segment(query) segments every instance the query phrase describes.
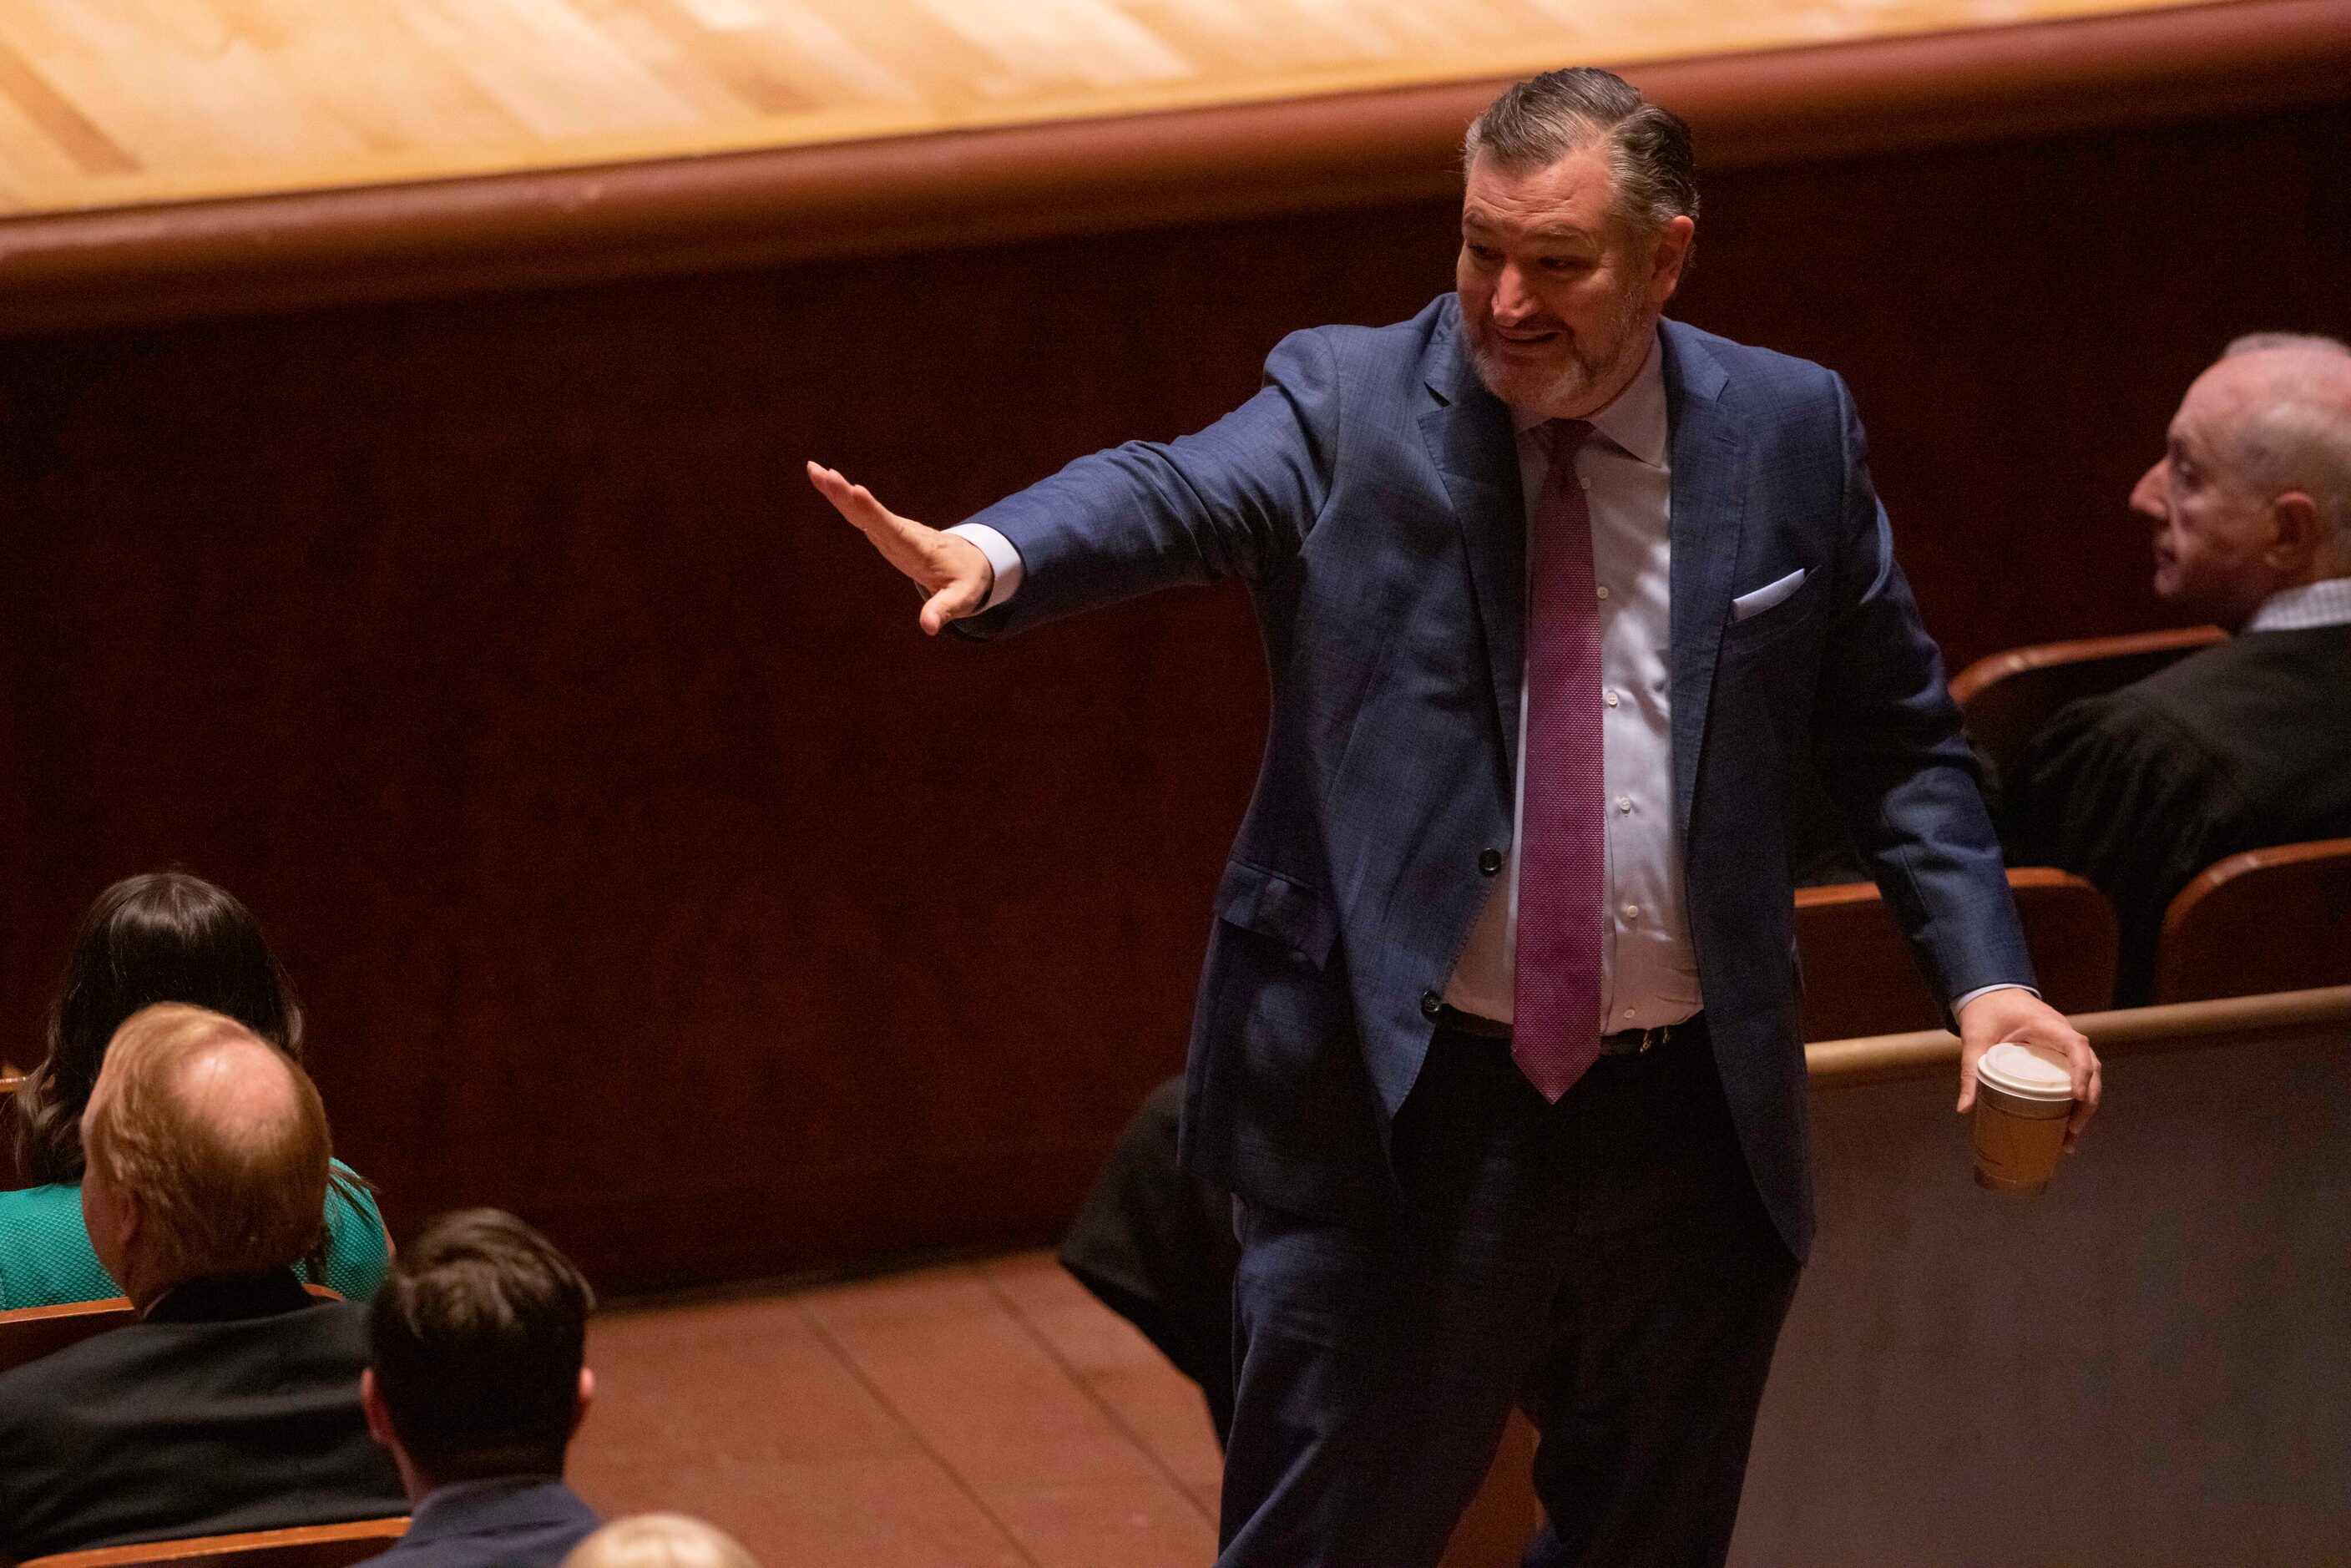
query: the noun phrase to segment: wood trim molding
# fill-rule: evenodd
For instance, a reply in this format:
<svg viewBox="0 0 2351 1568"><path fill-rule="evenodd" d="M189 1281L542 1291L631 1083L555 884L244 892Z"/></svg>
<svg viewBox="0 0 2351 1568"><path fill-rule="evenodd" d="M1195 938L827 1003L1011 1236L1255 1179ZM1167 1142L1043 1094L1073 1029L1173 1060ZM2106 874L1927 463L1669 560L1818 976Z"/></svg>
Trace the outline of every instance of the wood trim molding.
<svg viewBox="0 0 2351 1568"><path fill-rule="evenodd" d="M1883 894L1874 882L1843 883L1825 883L1796 888L1792 896L1795 908L1839 907L1879 902ZM2064 887L2097 891L2086 879L2057 868L2038 866L2011 867L2005 873L2011 890Z"/></svg>
<svg viewBox="0 0 2351 1568"><path fill-rule="evenodd" d="M2227 640L2229 634L2215 625L2202 626L2027 645L1994 653L1971 663L1949 681L1949 693L1955 703L1964 706L1982 690L2007 678L2033 669L2172 650L2191 650Z"/></svg>
<svg viewBox="0 0 2351 1568"><path fill-rule="evenodd" d="M2303 841L2241 852L2208 866L2177 894L2168 907L2160 926L2160 936L2169 937L2187 923L2197 905L2220 887L2250 873L2280 866L2351 859L2351 837Z"/></svg>
<svg viewBox="0 0 2351 1568"><path fill-rule="evenodd" d="M1455 188L1454 152L1462 128L1500 85L1491 80L567 170L20 218L0 222L0 334L30 335L200 317L975 245L1441 197ZM2351 0L2223 0L2221 4L1626 67L1626 75L1693 121L1708 170L2209 119L2351 99Z"/></svg>
<svg viewBox="0 0 2351 1568"><path fill-rule="evenodd" d="M2084 1014L2071 1019L2103 1059L2169 1051L2277 1044L2318 1039L2351 1041L2351 986ZM1959 1054L1959 1038L1946 1030L1925 1031L1813 1043L1806 1048L1809 1075L1815 1090L1942 1077L1955 1072Z"/></svg>
<svg viewBox="0 0 2351 1568"><path fill-rule="evenodd" d="M11 1309L0 1312L0 1327L120 1313L131 1311L132 1304L129 1298L118 1296L75 1302Z"/></svg>
<svg viewBox="0 0 2351 1568"><path fill-rule="evenodd" d="M243 1553L314 1548L333 1543L396 1541L405 1533L410 1521L406 1515L344 1523L305 1526L86 1550L26 1560L20 1568L126 1568L130 1565L206 1560Z"/></svg>

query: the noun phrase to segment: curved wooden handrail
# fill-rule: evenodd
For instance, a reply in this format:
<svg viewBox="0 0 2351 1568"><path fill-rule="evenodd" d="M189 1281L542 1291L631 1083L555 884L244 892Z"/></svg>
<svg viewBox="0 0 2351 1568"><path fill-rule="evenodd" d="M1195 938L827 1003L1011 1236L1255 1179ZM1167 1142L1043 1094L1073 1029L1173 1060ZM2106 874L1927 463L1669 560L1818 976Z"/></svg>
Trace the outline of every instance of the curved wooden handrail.
<svg viewBox="0 0 2351 1568"><path fill-rule="evenodd" d="M979 244L1437 197L1456 189L1455 152L1463 127L1501 85L1483 80L623 164L0 220L0 333L26 334L202 316ZM1693 122L1708 169L2205 118L2341 101L2351 95L2351 0L2230 0L2109 16L1625 67L1628 77Z"/></svg>
<svg viewBox="0 0 2351 1568"><path fill-rule="evenodd" d="M0 1311L0 1328L21 1324L121 1313L131 1310L131 1303L128 1297L117 1296L67 1303L16 1308Z"/></svg>
<svg viewBox="0 0 2351 1568"><path fill-rule="evenodd" d="M1874 882L1821 884L1796 888L1792 898L1797 908L1835 907L1879 902L1883 895ZM2053 888L2095 890L2095 885L2076 874L2053 867L2027 866L2008 868L2006 875L2011 890Z"/></svg>
<svg viewBox="0 0 2351 1568"><path fill-rule="evenodd" d="M2105 1060L2143 1052L2281 1042L2329 1036L2351 1038L2351 986L2082 1014L2070 1019ZM1805 1049L1810 1080L1816 1089L1936 1078L1955 1072L1959 1052L1959 1038L1944 1030L1813 1043Z"/></svg>
<svg viewBox="0 0 2351 1568"><path fill-rule="evenodd" d="M2176 894L2166 910L2156 946L2152 999L2160 1003L2269 990L2282 984L2340 981L2351 977L2351 839L2336 838L2257 848L2228 857L2206 868Z"/></svg>
<svg viewBox="0 0 2351 1568"><path fill-rule="evenodd" d="M2207 625L2107 637L2055 642L2011 649L1977 659L1950 680L1949 691L1954 701L1964 706L1988 686L2029 670L2150 653L2192 649L2226 640L2229 634L2217 626Z"/></svg>
<svg viewBox="0 0 2351 1568"><path fill-rule="evenodd" d="M2174 934L2191 917L2196 907L2220 887L2248 873L2290 864L2351 858L2351 837L2290 843L2243 852L2211 864L2186 884L2167 907L2159 932L2166 937Z"/></svg>
<svg viewBox="0 0 2351 1568"><path fill-rule="evenodd" d="M320 1555L318 1549L352 1543L397 1541L406 1531L410 1521L405 1515L343 1523L305 1526L78 1551L26 1560L18 1568L128 1568L134 1564L192 1563L224 1558L250 1558L265 1554L286 1557ZM347 1563L364 1560L365 1552L335 1552L335 1560Z"/></svg>

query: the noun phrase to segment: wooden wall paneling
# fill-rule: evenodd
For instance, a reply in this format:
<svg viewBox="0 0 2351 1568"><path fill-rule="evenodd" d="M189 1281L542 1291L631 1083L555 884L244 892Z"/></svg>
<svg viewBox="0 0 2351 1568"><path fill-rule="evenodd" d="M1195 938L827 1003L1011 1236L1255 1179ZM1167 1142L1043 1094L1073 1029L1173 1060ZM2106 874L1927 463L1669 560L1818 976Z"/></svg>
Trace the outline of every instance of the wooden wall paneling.
<svg viewBox="0 0 2351 1568"><path fill-rule="evenodd" d="M381 1185L396 1232L452 1204L497 1201L544 1222L611 1289L788 1272L929 1248L1040 1242L1056 1232L1133 1103L1179 1061L1211 893L1262 745L1263 664L1237 589L1169 595L983 650L919 636L911 599L804 487L801 457L840 465L913 516L950 520L1102 444L1190 429L1244 398L1282 333L1325 320L1395 320L1447 283L1454 204L1447 198L1349 212L18 340L0 355L0 1040L31 1040L76 919L108 880L176 860L225 882L262 915L311 1005L317 1068L346 1156ZM2169 129L1724 172L1713 178L1687 318L1844 371L1871 426L1876 470L1929 620L1958 663L2011 643L2151 625L2143 531L2122 504L2188 379L2231 332L2266 326L2344 331L2351 114L2338 107Z"/></svg>
<svg viewBox="0 0 2351 1568"><path fill-rule="evenodd" d="M2126 507L2130 486L2160 454L2167 424L2189 382L2234 335L2272 327L2350 336L2351 111L2339 108L2189 127L1735 172L1708 183L1698 263L1676 307L1686 318L1734 338L1797 352L1838 370L1851 384L1870 437L1872 466L1919 601L1953 670L1991 653L2028 643L2147 630L2179 622L2152 597L2149 524Z"/></svg>

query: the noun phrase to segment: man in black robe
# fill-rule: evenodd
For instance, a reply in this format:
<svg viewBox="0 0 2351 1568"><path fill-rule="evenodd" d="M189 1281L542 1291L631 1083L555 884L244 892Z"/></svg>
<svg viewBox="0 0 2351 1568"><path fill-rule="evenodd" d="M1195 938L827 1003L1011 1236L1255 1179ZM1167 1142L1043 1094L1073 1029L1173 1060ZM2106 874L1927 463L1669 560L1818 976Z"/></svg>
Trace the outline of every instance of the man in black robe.
<svg viewBox="0 0 2351 1568"><path fill-rule="evenodd" d="M2073 703L2051 719L2007 777L2004 794L2011 861L2077 871L2105 889L2118 909L2123 938L2117 1002L2130 1006L2148 999L2156 938L2169 901L2206 866L2252 848L2351 835L2351 347L2326 338L2264 334L2239 340L2191 385L2170 425L2166 454L2137 483L2130 505L2157 522L2155 591L2168 605L2210 620L2236 634L2120 691Z"/></svg>

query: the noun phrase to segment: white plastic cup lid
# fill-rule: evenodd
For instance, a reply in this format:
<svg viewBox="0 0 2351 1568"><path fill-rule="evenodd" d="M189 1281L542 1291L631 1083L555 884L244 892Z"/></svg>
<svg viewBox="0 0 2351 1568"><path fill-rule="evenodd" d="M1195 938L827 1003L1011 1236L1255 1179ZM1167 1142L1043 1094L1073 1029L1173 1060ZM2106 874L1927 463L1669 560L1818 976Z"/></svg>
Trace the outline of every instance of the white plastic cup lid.
<svg viewBox="0 0 2351 1568"><path fill-rule="evenodd" d="M2070 1101L2073 1097L2071 1071L2065 1061L2053 1053L2015 1042L2000 1042L1989 1048L1978 1061L1978 1081L2018 1098L2049 1102Z"/></svg>

